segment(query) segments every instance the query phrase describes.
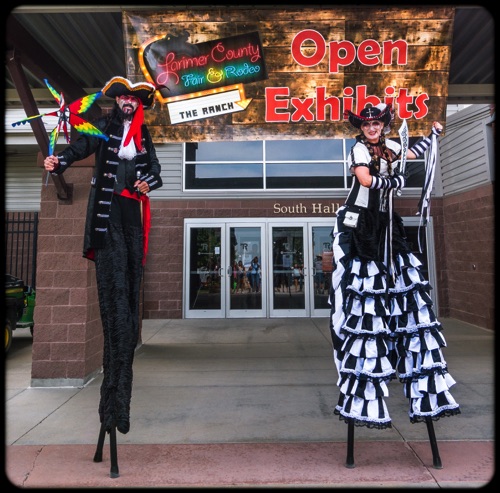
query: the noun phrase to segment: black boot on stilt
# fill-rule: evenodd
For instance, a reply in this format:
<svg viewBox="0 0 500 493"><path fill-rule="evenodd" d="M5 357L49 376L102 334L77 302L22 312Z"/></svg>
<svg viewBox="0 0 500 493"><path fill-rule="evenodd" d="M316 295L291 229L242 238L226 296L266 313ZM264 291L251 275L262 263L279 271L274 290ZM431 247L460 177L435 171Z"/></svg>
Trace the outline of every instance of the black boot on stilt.
<svg viewBox="0 0 500 493"><path fill-rule="evenodd" d="M116 427L119 432L123 434L125 434L129 432L130 428L130 421L128 415L119 415L116 421Z"/></svg>

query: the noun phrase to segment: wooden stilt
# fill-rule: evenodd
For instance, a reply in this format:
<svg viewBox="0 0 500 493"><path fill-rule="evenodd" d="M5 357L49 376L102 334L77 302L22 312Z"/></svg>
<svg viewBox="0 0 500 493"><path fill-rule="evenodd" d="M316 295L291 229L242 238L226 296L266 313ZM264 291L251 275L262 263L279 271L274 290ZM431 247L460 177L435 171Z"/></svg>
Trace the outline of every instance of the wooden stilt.
<svg viewBox="0 0 500 493"><path fill-rule="evenodd" d="M347 456L346 460L345 467L350 468L355 468L354 455L354 419L348 419L348 427L347 448Z"/></svg>
<svg viewBox="0 0 500 493"><path fill-rule="evenodd" d="M109 432L110 436L110 457L111 461L110 472L110 477L115 478L119 477L119 473L117 453L116 426L114 424ZM103 449L105 438L106 431L104 426L105 425L101 424L98 440L97 446L93 460L95 462L102 462L103 458Z"/></svg>
<svg viewBox="0 0 500 493"><path fill-rule="evenodd" d="M442 465L441 460L438 449L437 442L434 430L432 418L427 416L425 419L427 427L430 442L433 458L433 467L437 469L442 469Z"/></svg>

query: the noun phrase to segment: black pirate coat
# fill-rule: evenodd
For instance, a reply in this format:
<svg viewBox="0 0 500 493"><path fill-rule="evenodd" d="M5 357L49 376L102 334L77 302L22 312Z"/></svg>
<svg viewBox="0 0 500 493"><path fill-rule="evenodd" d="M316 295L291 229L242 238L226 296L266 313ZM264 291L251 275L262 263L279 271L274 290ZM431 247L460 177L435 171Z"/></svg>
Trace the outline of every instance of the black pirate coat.
<svg viewBox="0 0 500 493"><path fill-rule="evenodd" d="M53 174L61 174L76 161L82 160L95 152L95 165L88 202L84 238L83 256L94 261L94 249L103 247L108 226L113 193L120 193L126 188L134 194L133 185L139 175L141 180L148 183L150 190L154 190L162 186L162 180L160 176L161 169L151 137L146 125L142 125L142 152L138 152L134 160L126 160L118 158L118 153L122 139L124 127L120 120L111 114L96 121L94 125L110 137L108 141L87 135L82 135L71 145L58 154L59 166L54 170Z"/></svg>

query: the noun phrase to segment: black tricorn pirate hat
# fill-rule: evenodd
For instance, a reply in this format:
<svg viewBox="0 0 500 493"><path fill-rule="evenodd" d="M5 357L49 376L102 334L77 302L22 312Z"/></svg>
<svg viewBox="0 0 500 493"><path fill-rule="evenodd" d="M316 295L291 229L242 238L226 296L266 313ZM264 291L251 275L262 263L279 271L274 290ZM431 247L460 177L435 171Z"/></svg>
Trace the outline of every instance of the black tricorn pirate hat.
<svg viewBox="0 0 500 493"><path fill-rule="evenodd" d="M144 108L147 108L151 106L154 100L154 96L156 88L153 84L146 82L133 83L129 80L120 76L114 77L105 84L102 90L103 94L109 97L113 98L124 95L129 95L137 97L142 103Z"/></svg>
<svg viewBox="0 0 500 493"><path fill-rule="evenodd" d="M357 129L361 128L362 122L381 121L384 125L384 127L388 127L391 123L393 117L390 104L381 103L377 105L365 107L358 115L348 110L345 113L345 117L347 117L351 125Z"/></svg>

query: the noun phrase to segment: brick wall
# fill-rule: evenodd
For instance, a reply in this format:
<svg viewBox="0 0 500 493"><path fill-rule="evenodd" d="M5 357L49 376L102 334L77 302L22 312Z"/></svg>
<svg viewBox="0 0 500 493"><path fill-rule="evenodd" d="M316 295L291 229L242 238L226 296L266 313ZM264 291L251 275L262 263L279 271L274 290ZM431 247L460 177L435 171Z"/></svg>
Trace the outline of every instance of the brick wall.
<svg viewBox="0 0 500 493"><path fill-rule="evenodd" d="M495 255L494 246L495 235L494 222L494 193L493 184L488 184L469 191L446 197L444 201L443 233L445 240L447 263L444 270L448 292L449 304L449 316L487 329L494 330L495 301L494 296L495 291L494 272Z"/></svg>
<svg viewBox="0 0 500 493"><path fill-rule="evenodd" d="M434 197L433 196L431 204L431 212L433 229L432 231L434 238L434 249L436 272L435 284L431 287L436 291L439 311L438 312L439 317L449 317L449 308L447 278L447 257L444 238L444 233L443 226L444 222L443 217L443 199ZM418 210L418 199L396 199L394 205L395 208L400 215L404 217L415 217Z"/></svg>
<svg viewBox="0 0 500 493"><path fill-rule="evenodd" d="M34 315L35 326L33 341L32 375L32 386L67 385L75 386L82 385L101 369L103 340L97 296L94 263L82 258L83 235L88 194L92 167L75 165L63 175L67 183L73 185L73 200L70 205L58 201L54 185L49 181L48 187L42 186L41 205L39 220L37 270L37 291Z"/></svg>

